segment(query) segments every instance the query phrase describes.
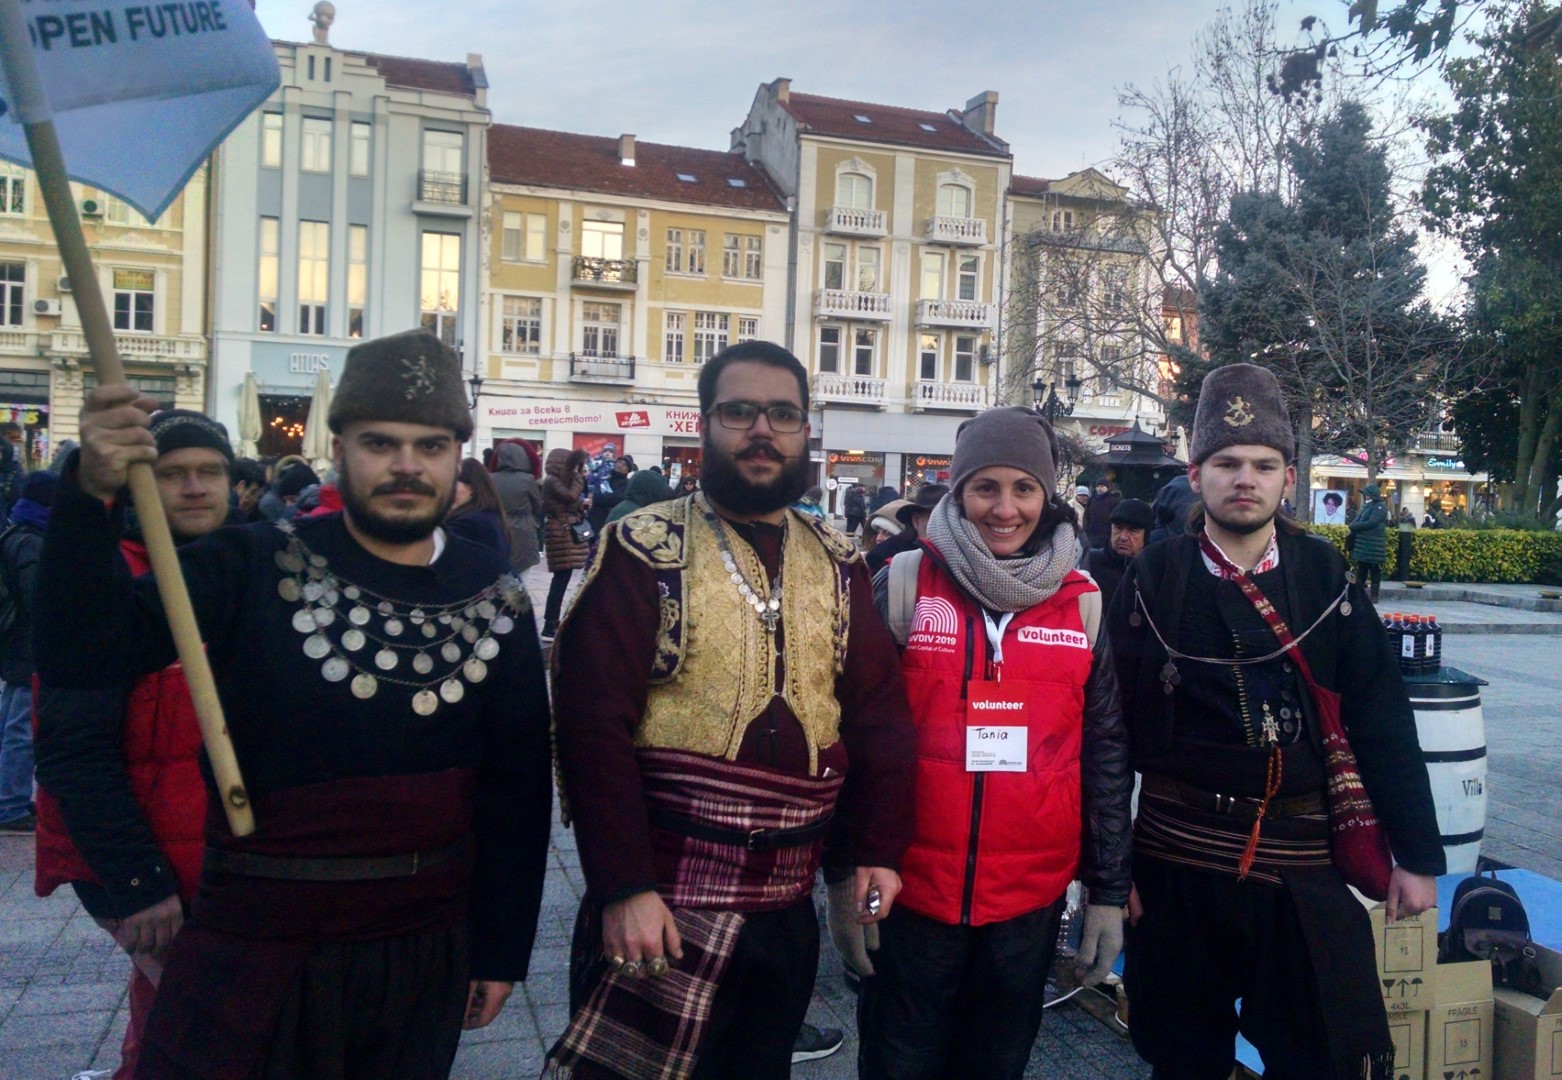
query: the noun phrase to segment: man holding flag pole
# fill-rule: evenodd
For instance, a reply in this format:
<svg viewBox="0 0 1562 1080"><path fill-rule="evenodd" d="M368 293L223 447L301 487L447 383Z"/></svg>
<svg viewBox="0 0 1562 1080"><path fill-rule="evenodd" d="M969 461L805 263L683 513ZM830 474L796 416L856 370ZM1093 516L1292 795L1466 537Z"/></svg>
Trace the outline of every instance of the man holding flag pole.
<svg viewBox="0 0 1562 1080"><path fill-rule="evenodd" d="M472 431L457 356L421 330L363 343L351 352L329 414L346 512L297 525L225 527L175 553L149 464L156 456L145 402L128 386L68 185L71 178L96 185L155 220L203 160L279 83L275 53L249 7L221 0L177 4L180 33L152 34L144 5L93 0L0 1L0 155L36 170L100 381L82 410L82 452L62 477L59 527L46 535L35 651L43 683L92 689L182 662L201 723L211 800L202 888L168 955L135 1075L145 1077L447 1076L462 1029L490 1023L526 970L541 899L551 793L545 680L527 596L505 564L439 528L453 497L459 449ZM128 493L137 508L156 580L131 579L115 554Z"/></svg>

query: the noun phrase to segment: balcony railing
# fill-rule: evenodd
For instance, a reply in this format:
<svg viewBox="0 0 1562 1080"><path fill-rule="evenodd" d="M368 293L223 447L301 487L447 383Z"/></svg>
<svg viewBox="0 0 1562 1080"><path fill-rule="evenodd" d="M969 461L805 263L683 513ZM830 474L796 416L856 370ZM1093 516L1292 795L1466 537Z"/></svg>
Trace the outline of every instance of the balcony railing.
<svg viewBox="0 0 1562 1080"><path fill-rule="evenodd" d="M1459 453L1462 449L1462 444L1458 435L1453 433L1444 433L1422 432L1414 435L1413 449L1426 452L1449 453Z"/></svg>
<svg viewBox="0 0 1562 1080"><path fill-rule="evenodd" d="M1061 230L1037 229L1027 235L1026 242L1033 248L1040 246L1063 247L1129 254L1145 254L1149 248L1143 239L1127 235L1104 233L1097 229L1087 226Z"/></svg>
<svg viewBox="0 0 1562 1080"><path fill-rule="evenodd" d="M813 396L816 401L873 406L880 409L885 408L885 394L886 380L874 377L820 373L815 376Z"/></svg>
<svg viewBox="0 0 1562 1080"><path fill-rule="evenodd" d="M0 331L0 353L30 355L37 356L37 337L34 332L20 330L6 329Z"/></svg>
<svg viewBox="0 0 1562 1080"><path fill-rule="evenodd" d="M985 219L977 218L959 218L934 216L929 221L926 236L927 242L960 245L984 245L987 241L987 223Z"/></svg>
<svg viewBox="0 0 1562 1080"><path fill-rule="evenodd" d="M960 300L920 300L918 304L917 321L919 326L934 326L979 329L991 328L993 317L993 305L984 302Z"/></svg>
<svg viewBox="0 0 1562 1080"><path fill-rule="evenodd" d="M815 314L817 318L870 319L887 322L891 317L891 295L883 293L863 292L834 289L819 289L815 297Z"/></svg>
<svg viewBox="0 0 1562 1080"><path fill-rule="evenodd" d="M572 353L570 357L570 378L575 381L594 382L634 382L636 358L583 356Z"/></svg>
<svg viewBox="0 0 1562 1080"><path fill-rule="evenodd" d="M464 174L419 170L419 201L431 203L452 204L465 204L467 200L467 178Z"/></svg>
<svg viewBox="0 0 1562 1080"><path fill-rule="evenodd" d="M617 289L632 289L636 287L638 265L634 260L610 259L582 256L576 256L573 261L573 278L576 284Z"/></svg>
<svg viewBox="0 0 1562 1080"><path fill-rule="evenodd" d="M115 333L115 345L122 356L139 360L177 362L204 361L208 355L204 336L172 337L159 337L135 334ZM86 356L89 350L84 334L78 331L55 331L50 336L50 351L56 355L69 356Z"/></svg>
<svg viewBox="0 0 1562 1080"><path fill-rule="evenodd" d="M882 210L831 206L828 211L826 223L826 231L834 234L858 236L883 237L887 231L887 213Z"/></svg>
<svg viewBox="0 0 1562 1080"><path fill-rule="evenodd" d="M911 386L911 406L913 410L939 409L969 411L978 411L986 407L988 398L987 386L981 384L956 382L918 381Z"/></svg>

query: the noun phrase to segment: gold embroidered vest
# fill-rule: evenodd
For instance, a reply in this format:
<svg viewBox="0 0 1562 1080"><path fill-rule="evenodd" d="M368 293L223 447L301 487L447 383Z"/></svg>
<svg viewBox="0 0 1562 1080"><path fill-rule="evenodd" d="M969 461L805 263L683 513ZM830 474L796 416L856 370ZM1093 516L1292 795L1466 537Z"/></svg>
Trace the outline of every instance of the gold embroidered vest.
<svg viewBox="0 0 1562 1080"><path fill-rule="evenodd" d="M684 750L734 760L748 725L764 711L774 693L780 693L800 723L809 747L810 773L816 772L818 751L839 741L840 708L833 688L843 668L850 614L848 568L860 556L847 538L808 515L789 511L782 556L781 635L784 639L784 682L775 690L776 635L769 634L726 571L713 530L692 497L652 505L627 516L608 531L603 543L615 542L657 572L662 614L647 708L635 740L639 746ZM740 571L761 596L768 596L772 585L757 554L730 529L726 537Z"/></svg>

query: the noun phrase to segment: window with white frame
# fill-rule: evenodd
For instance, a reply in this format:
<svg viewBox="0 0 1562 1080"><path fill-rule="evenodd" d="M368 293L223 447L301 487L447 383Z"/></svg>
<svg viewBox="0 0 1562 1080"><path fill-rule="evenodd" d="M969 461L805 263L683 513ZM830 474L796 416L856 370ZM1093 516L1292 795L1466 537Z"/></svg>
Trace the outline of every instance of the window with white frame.
<svg viewBox="0 0 1562 1080"><path fill-rule="evenodd" d="M823 243L822 248L823 270L822 277L824 288L838 290L845 289L846 245L838 243Z"/></svg>
<svg viewBox="0 0 1562 1080"><path fill-rule="evenodd" d="M462 132L430 129L423 132L423 167L425 171L447 177L459 177L465 174L463 157L464 141Z"/></svg>
<svg viewBox="0 0 1562 1080"><path fill-rule="evenodd" d="M957 264L957 299L975 301L978 297L980 272L980 258L974 255L960 255Z"/></svg>
<svg viewBox="0 0 1562 1080"><path fill-rule="evenodd" d="M615 303L585 302L582 306L582 354L587 357L614 358L619 357L619 337L621 321L621 305Z"/></svg>
<svg viewBox="0 0 1562 1080"><path fill-rule="evenodd" d="M725 313L715 312L696 312L694 316L693 351L693 359L696 364L702 364L727 347L728 341L728 317Z"/></svg>
<svg viewBox="0 0 1562 1080"><path fill-rule="evenodd" d="M939 364L942 348L941 335L930 333L919 335L919 347L918 351L919 361L918 378L922 381L937 381L939 374Z"/></svg>
<svg viewBox="0 0 1562 1080"><path fill-rule="evenodd" d="M302 121L302 137L300 147L300 170L306 172L327 173L331 170L332 148L332 122L329 118L304 117Z"/></svg>
<svg viewBox="0 0 1562 1080"><path fill-rule="evenodd" d="M857 249L857 292L879 292L881 281L881 266L882 252L878 247L862 246Z"/></svg>
<svg viewBox="0 0 1562 1080"><path fill-rule="evenodd" d="M921 257L920 298L934 300L942 299L944 260L940 253L926 252Z"/></svg>
<svg viewBox="0 0 1562 1080"><path fill-rule="evenodd" d="M853 332L853 374L860 376L872 376L876 370L877 331L861 327Z"/></svg>
<svg viewBox="0 0 1562 1080"><path fill-rule="evenodd" d="M19 262L0 262L0 326L18 327L22 325L26 272L26 264Z"/></svg>
<svg viewBox="0 0 1562 1080"><path fill-rule="evenodd" d="M706 234L704 230L692 230L687 231L687 240L688 244L686 269L686 273L704 276L706 272Z"/></svg>
<svg viewBox="0 0 1562 1080"><path fill-rule="evenodd" d="M262 332L274 332L278 331L277 312L279 289L279 263L280 223L277 217L262 217L259 222L257 279L258 315L257 329Z"/></svg>
<svg viewBox="0 0 1562 1080"><path fill-rule="evenodd" d="M738 235L729 233L724 235L723 242L723 277L728 278L739 278L742 267L741 239Z"/></svg>
<svg viewBox="0 0 1562 1080"><path fill-rule="evenodd" d="M506 261L522 261L539 262L544 259L546 218L544 214L506 211L502 218L501 258Z"/></svg>
<svg viewBox="0 0 1562 1080"><path fill-rule="evenodd" d="M25 197L26 185L24 172L0 163L0 215L21 216L25 211Z"/></svg>
<svg viewBox="0 0 1562 1080"><path fill-rule="evenodd" d="M873 180L868 176L853 172L842 172L837 177L836 205L843 208L860 209L871 209L873 205Z"/></svg>
<svg viewBox="0 0 1562 1080"><path fill-rule="evenodd" d="M427 231L422 234L420 265L420 302L421 326L437 335L448 345L454 346L457 334L461 293L461 238L459 234Z"/></svg>
<svg viewBox="0 0 1562 1080"><path fill-rule="evenodd" d="M369 176L371 140L371 126L368 122L354 121L350 127L349 166L349 175L353 177L365 177Z"/></svg>
<svg viewBox="0 0 1562 1080"><path fill-rule="evenodd" d="M950 183L946 183L939 186L937 193L937 216L951 218L969 219L972 215L972 192L968 186Z"/></svg>
<svg viewBox="0 0 1562 1080"><path fill-rule="evenodd" d="M977 337L973 335L956 335L954 339L954 382L973 382L977 352Z"/></svg>
<svg viewBox="0 0 1562 1080"><path fill-rule="evenodd" d="M623 241L624 225L620 222L586 221L581 225L581 254L589 258L619 260L623 259Z"/></svg>
<svg viewBox="0 0 1562 1080"><path fill-rule="evenodd" d="M1115 377L1122 351L1118 345L1102 345L1099 352L1100 357L1095 390L1096 394L1102 396L1114 395L1119 388Z"/></svg>
<svg viewBox="0 0 1562 1080"><path fill-rule="evenodd" d="M283 115L278 112L266 112L262 114L260 163L263 167L280 168L282 161L283 133Z"/></svg>
<svg viewBox="0 0 1562 1080"><path fill-rule="evenodd" d="M744 257L742 277L747 280L758 281L763 279L763 238L759 236L744 236Z"/></svg>
<svg viewBox="0 0 1562 1080"><path fill-rule="evenodd" d="M684 346L685 342L686 316L683 312L669 311L664 314L664 344L663 363L683 363L685 358Z"/></svg>
<svg viewBox="0 0 1562 1080"><path fill-rule="evenodd" d="M329 292L329 224L325 222L299 221L298 290L299 314L297 333L307 335L324 335L326 331L326 311Z"/></svg>
<svg viewBox="0 0 1562 1080"><path fill-rule="evenodd" d="M1054 210L1052 214L1051 227L1053 232L1071 232L1074 227L1074 214L1072 210Z"/></svg>
<svg viewBox="0 0 1562 1080"><path fill-rule="evenodd" d="M153 270L133 269L116 269L112 272L113 292L113 324L115 330L150 333L154 330L155 294L155 274Z"/></svg>
<svg viewBox="0 0 1562 1080"><path fill-rule="evenodd" d="M670 273L683 273L684 245L684 230L680 228L667 228L666 233L666 239L664 269Z"/></svg>
<svg viewBox="0 0 1562 1080"><path fill-rule="evenodd" d="M107 223L127 227L137 228L149 226L150 222L138 211L117 197L104 194L102 198L104 209L104 218Z"/></svg>
<svg viewBox="0 0 1562 1080"><path fill-rule="evenodd" d="M1102 274L1103 298L1107 310L1114 312L1120 311L1126 306L1128 277L1126 267L1107 267Z"/></svg>
<svg viewBox="0 0 1562 1080"><path fill-rule="evenodd" d="M757 340L759 336L759 318L750 316L738 316L737 321L737 332L736 339L738 343Z"/></svg>
<svg viewBox="0 0 1562 1080"><path fill-rule="evenodd" d="M540 298L507 296L503 298L501 337L501 348L504 353L535 356L540 354L540 344L542 313L542 302Z"/></svg>
<svg viewBox="0 0 1562 1080"><path fill-rule="evenodd" d="M838 326L820 326L817 353L819 371L826 374L839 374L841 366L842 328Z"/></svg>
<svg viewBox="0 0 1562 1080"><path fill-rule="evenodd" d="M365 319L368 265L367 258L368 228L364 225L348 225L347 303L348 323L348 338L363 338L365 331Z"/></svg>

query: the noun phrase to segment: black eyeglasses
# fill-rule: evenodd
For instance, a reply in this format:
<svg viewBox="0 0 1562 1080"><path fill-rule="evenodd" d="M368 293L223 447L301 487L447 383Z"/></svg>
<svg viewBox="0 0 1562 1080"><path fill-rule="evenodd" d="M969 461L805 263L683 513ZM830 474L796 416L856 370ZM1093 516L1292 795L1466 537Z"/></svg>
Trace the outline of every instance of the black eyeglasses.
<svg viewBox="0 0 1562 1080"><path fill-rule="evenodd" d="M730 401L718 404L709 411L717 417L721 427L734 430L749 430L753 428L760 414L765 415L771 429L777 433L786 434L797 433L803 429L806 417L804 412L799 406L790 404L777 404L762 406L743 401Z"/></svg>

